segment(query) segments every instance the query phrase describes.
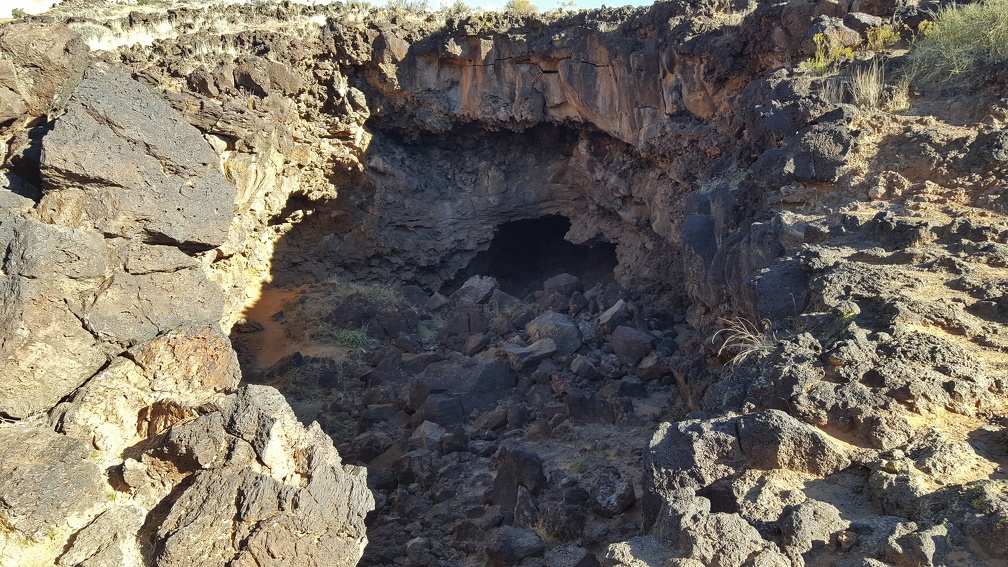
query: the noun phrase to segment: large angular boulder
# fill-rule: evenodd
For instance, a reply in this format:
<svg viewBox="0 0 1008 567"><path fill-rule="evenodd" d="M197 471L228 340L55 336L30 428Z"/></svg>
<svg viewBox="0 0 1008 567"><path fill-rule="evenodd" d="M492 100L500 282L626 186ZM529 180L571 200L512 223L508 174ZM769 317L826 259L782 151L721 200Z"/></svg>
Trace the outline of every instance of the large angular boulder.
<svg viewBox="0 0 1008 567"><path fill-rule="evenodd" d="M456 356L448 360L436 362L426 367L418 377L431 396L441 394L458 399L467 412L474 409L482 411L487 409L503 397L509 389L515 385L515 377L505 362L500 360L484 360L462 356Z"/></svg>
<svg viewBox="0 0 1008 567"><path fill-rule="evenodd" d="M0 366L0 414L20 419L49 409L107 363L109 357L83 317L84 300L99 287L110 270L105 243L98 232L47 225L26 219L15 211L0 211L0 247L7 250L0 277L0 355L4 362Z"/></svg>
<svg viewBox="0 0 1008 567"><path fill-rule="evenodd" d="M747 461L754 467L764 469L774 469L783 468L824 477L837 472L852 464L850 458L842 448L817 429L798 420L779 410L770 410L739 417L738 428L739 445Z"/></svg>
<svg viewBox="0 0 1008 567"><path fill-rule="evenodd" d="M684 489L696 491L730 476L743 467L745 463L738 441L735 418L718 418L709 420L693 420L674 423L663 422L656 431L644 456L644 474L642 506L645 524L649 527L655 523L661 509L668 507L668 502Z"/></svg>
<svg viewBox="0 0 1008 567"><path fill-rule="evenodd" d="M129 564L128 554L123 550L135 547L137 535L144 523L145 511L133 504L117 508L112 508L104 512L84 528L75 534L72 541L68 543L67 548L57 561L58 566L78 566L111 567Z"/></svg>
<svg viewBox="0 0 1008 567"><path fill-rule="evenodd" d="M652 351L655 339L651 334L632 327L624 326L619 326L613 332L610 338L610 345L621 362L630 366L635 366Z"/></svg>
<svg viewBox="0 0 1008 567"><path fill-rule="evenodd" d="M737 514L714 513L705 517L685 530L683 538L685 543L684 547L687 554L707 566L718 567L735 567L743 565L758 565L770 567L788 567L793 564L782 554L774 543L764 540L756 529Z"/></svg>
<svg viewBox="0 0 1008 567"><path fill-rule="evenodd" d="M63 24L35 22L6 24L0 31L0 94L0 126L22 116L37 117L62 106L67 100L74 86L82 75L88 59L88 48L78 35Z"/></svg>
<svg viewBox="0 0 1008 567"><path fill-rule="evenodd" d="M137 266L126 263L127 271L118 273L112 277L87 311L90 327L97 334L113 339L124 346L131 346L151 339L172 329L188 325L212 324L220 320L224 305L224 297L219 287L208 279L192 258L174 248L165 246L143 246L142 252L148 255L147 265ZM163 265L153 265L156 259L163 260Z"/></svg>
<svg viewBox="0 0 1008 567"><path fill-rule="evenodd" d="M551 339L555 342L558 355L571 355L583 344L581 332L575 324L566 316L549 310L526 324L526 329L532 341L538 341L544 339Z"/></svg>
<svg viewBox="0 0 1008 567"><path fill-rule="evenodd" d="M196 249L207 249L224 244L233 214L236 188L218 171L218 158L199 132L159 98L123 72L94 62L85 71L84 76L72 95L65 114L57 120L53 129L44 139L40 168L45 194L40 206L63 224L93 227L105 234L187 246Z"/></svg>
<svg viewBox="0 0 1008 567"><path fill-rule="evenodd" d="M153 405L166 400L183 407L196 407L207 402L217 393L233 390L239 384L240 374L237 358L228 339L216 325L201 327L190 327L178 329L130 350L127 355L119 357L76 392L71 400L57 408L55 415L61 431L103 451L119 455L124 448L149 435L160 433L166 425L151 424Z"/></svg>
<svg viewBox="0 0 1008 567"><path fill-rule="evenodd" d="M166 518L156 527L154 553L158 566L210 567L223 564L268 566L303 565L311 567L356 565L367 542L364 516L374 508L374 499L366 484L366 474L363 468L343 464L330 438L314 423L307 428L301 425L279 391L265 386L248 386L200 410L219 417L210 421L222 424L230 451L225 459L215 460L197 471L166 510ZM165 447L149 452L152 458L191 457L198 446L188 442L202 439L182 433L173 437L170 429Z"/></svg>

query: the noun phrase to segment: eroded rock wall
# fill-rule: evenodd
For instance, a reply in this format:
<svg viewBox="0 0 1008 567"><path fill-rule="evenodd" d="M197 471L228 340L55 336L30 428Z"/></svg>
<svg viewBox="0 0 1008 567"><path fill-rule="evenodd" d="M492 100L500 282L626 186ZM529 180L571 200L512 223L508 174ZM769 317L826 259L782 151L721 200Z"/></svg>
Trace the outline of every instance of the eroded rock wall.
<svg viewBox="0 0 1008 567"><path fill-rule="evenodd" d="M16 84L34 87L0 94L8 106L25 112L4 125L11 156L5 166L0 235L3 241L3 308L0 323L0 410L5 450L0 485L0 558L5 564L218 565L235 560L267 564L356 564L366 543L363 518L374 505L360 468L343 464L328 435L300 423L280 394L271 388L238 388L242 371L223 327L225 292L209 278L209 265L228 242L236 204L242 203L205 136L162 99L122 69L88 57L66 27L29 24L3 28L3 54L20 64ZM241 503L241 509L198 505L193 502ZM295 534L312 534L312 545L303 545ZM208 533L216 534L217 545L204 546ZM35 104L49 92L51 107Z"/></svg>

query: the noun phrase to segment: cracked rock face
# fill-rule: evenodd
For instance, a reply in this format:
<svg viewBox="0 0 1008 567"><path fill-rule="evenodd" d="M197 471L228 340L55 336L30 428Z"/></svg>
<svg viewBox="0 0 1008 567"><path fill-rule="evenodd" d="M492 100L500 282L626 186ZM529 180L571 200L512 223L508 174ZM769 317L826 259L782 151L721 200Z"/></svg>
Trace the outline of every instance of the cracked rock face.
<svg viewBox="0 0 1008 567"><path fill-rule="evenodd" d="M224 243L233 214L235 189L217 169L218 160L198 130L177 118L177 114L150 91L119 71L96 64L88 67L70 99L66 112L43 141L41 172L47 189L40 207L67 224L92 227L106 235L129 238L142 237L145 241L204 249L212 248Z"/></svg>
<svg viewBox="0 0 1008 567"><path fill-rule="evenodd" d="M367 541L362 519L374 506L362 469L344 464L328 436L299 422L281 395L269 388L238 390L241 373L229 339L220 328L226 298L220 287L208 278L203 254L227 243L237 199L236 187L219 171L220 160L203 135L157 95L118 67L88 59L79 39L64 27L27 24L0 28L0 84L21 97L0 89L0 107L29 123L50 111L51 129L25 131L0 113L16 159L31 159L43 192L29 188L33 175L4 177L0 201L0 246L4 251L0 276L0 435L4 452L0 475L0 563L15 558L64 565L220 565L226 563L268 565L354 565ZM13 66L20 73L13 79L1 72ZM40 96L59 108L40 107Z"/></svg>

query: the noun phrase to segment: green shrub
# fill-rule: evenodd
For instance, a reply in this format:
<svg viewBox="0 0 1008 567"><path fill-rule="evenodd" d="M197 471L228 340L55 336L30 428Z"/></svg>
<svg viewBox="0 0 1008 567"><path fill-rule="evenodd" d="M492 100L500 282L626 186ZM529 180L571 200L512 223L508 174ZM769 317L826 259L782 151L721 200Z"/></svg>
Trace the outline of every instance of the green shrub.
<svg viewBox="0 0 1008 567"><path fill-rule="evenodd" d="M387 0L387 8L394 10L412 13L425 13L430 11L428 0Z"/></svg>
<svg viewBox="0 0 1008 567"><path fill-rule="evenodd" d="M367 335L366 330L344 330L337 334L337 343L341 346L348 348L366 348L370 346L371 340Z"/></svg>
<svg viewBox="0 0 1008 567"><path fill-rule="evenodd" d="M824 34L817 34L813 37L816 47L816 51L814 55L808 59L799 63L799 68L807 70L817 76L824 76L836 73L839 62L843 60L849 60L853 58L853 50L849 47L842 48L833 46L831 41Z"/></svg>
<svg viewBox="0 0 1008 567"><path fill-rule="evenodd" d="M446 18L450 18L461 19L472 14L474 11L472 7L462 0L455 0L450 4L443 4L440 11Z"/></svg>
<svg viewBox="0 0 1008 567"><path fill-rule="evenodd" d="M910 58L919 78L927 80L943 80L982 70L986 67L1008 59L1008 0L985 0L973 4L947 6L935 11L933 23L923 27L923 35L912 48Z"/></svg>
<svg viewBox="0 0 1008 567"><path fill-rule="evenodd" d="M16 8L11 10L11 14L12 18L20 19L24 18L28 16L27 12L22 9Z"/></svg>
<svg viewBox="0 0 1008 567"><path fill-rule="evenodd" d="M900 35L889 25L887 24L875 29L868 30L866 42L868 48L873 51L883 51L896 44L900 40Z"/></svg>

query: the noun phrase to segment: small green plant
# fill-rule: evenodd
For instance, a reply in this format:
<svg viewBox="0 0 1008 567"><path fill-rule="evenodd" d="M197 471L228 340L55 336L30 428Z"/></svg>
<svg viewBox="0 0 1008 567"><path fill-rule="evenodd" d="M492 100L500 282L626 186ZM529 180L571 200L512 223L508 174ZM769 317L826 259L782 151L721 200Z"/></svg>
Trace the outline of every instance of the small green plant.
<svg viewBox="0 0 1008 567"><path fill-rule="evenodd" d="M985 0L964 5L951 4L936 10L932 23L918 27L923 32L911 50L910 63L919 71L918 78L922 80L943 81L966 74L979 73L985 68L1008 59L1008 0Z"/></svg>
<svg viewBox="0 0 1008 567"><path fill-rule="evenodd" d="M711 338L712 344L720 336L724 335L724 340L716 353L719 358L727 352L733 354L728 366L736 368L754 356L767 353L775 347L778 341L776 335L769 331L770 323L766 318L760 322L761 329L755 323L743 318L737 318L733 320L721 320L726 326L714 334Z"/></svg>
<svg viewBox="0 0 1008 567"><path fill-rule="evenodd" d="M25 10L19 8L15 8L11 10L11 14L12 18L19 19L27 18L28 14Z"/></svg>
<svg viewBox="0 0 1008 567"><path fill-rule="evenodd" d="M366 329L362 329L360 330L344 330L336 334L336 342L341 346L348 348L366 348L370 346L371 340L367 334Z"/></svg>
<svg viewBox="0 0 1008 567"><path fill-rule="evenodd" d="M813 56L806 60L799 63L799 68L806 70L817 76L823 76L835 74L838 66L841 61L853 59L853 50L849 47L836 47L831 44L833 43L822 33L814 35L813 40L816 46L816 50Z"/></svg>
<svg viewBox="0 0 1008 567"><path fill-rule="evenodd" d="M570 465L570 471L574 473L579 475L583 475L585 471L583 461L579 455Z"/></svg>
<svg viewBox="0 0 1008 567"><path fill-rule="evenodd" d="M716 190L725 189L733 192L749 175L749 171L745 169L741 169L735 166L731 166L706 180L700 181L697 187L698 191L706 193Z"/></svg>
<svg viewBox="0 0 1008 567"><path fill-rule="evenodd" d="M894 45L899 41L900 37L899 33L895 31L891 25L886 24L880 27L869 30L867 34L866 45L871 51L883 51Z"/></svg>
<svg viewBox="0 0 1008 567"><path fill-rule="evenodd" d="M363 286L361 290L370 300L383 305L392 306L401 303L405 301L401 293L391 287L382 285L376 285L374 286Z"/></svg>

